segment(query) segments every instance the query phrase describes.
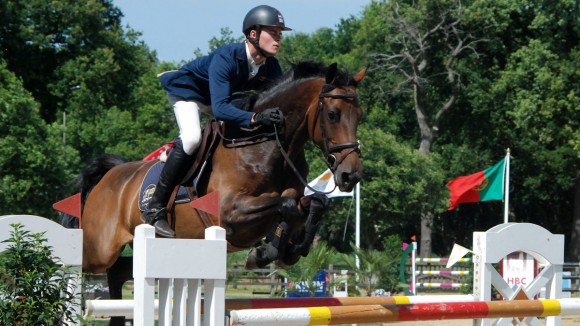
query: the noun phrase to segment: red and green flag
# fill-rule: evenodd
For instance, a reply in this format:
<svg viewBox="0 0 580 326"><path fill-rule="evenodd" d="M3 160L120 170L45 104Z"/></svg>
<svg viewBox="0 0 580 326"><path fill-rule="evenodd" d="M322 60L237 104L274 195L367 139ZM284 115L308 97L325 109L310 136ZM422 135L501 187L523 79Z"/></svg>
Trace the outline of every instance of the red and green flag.
<svg viewBox="0 0 580 326"><path fill-rule="evenodd" d="M504 179L505 157L495 165L484 170L470 175L457 177L449 182L447 186L450 190L450 206L447 210L451 210L461 203L471 203L494 200L502 200L504 195Z"/></svg>

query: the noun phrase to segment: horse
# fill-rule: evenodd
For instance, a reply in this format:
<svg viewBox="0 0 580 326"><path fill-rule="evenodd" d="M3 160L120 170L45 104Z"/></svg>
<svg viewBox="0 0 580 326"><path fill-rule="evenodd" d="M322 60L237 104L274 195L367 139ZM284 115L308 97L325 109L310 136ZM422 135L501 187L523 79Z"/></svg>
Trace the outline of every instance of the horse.
<svg viewBox="0 0 580 326"><path fill-rule="evenodd" d="M221 137L209 161L207 172L200 176L196 190L199 197L219 190L220 226L225 229L229 253L252 248L247 259L246 268L262 267L274 261L285 267L296 263L301 256L306 256L327 203L326 195L318 193L313 196L304 196L308 166L305 156L305 146L309 140L322 151L326 163L333 173L336 185L342 191L349 192L362 179L362 165L360 159L360 149L356 134L362 110L359 105L356 89L366 73L366 67L353 76L338 70L336 63L327 66L311 63L299 63L270 87L254 95L249 101L254 113L273 107L279 108L285 117L283 126L274 130L258 140L238 143L228 137L227 129L234 129L223 123L218 126ZM114 277L110 271L119 269L115 265L124 246L132 243L135 227L143 223L138 203L140 188L146 173L156 161L123 162L120 158L100 156L83 173L81 224L84 238L83 271L90 273L102 273L108 270L108 278ZM188 205L175 205L170 218L178 238L202 239L205 227L203 214ZM210 215L211 224L218 225L217 216ZM238 130L242 134L250 131Z"/></svg>

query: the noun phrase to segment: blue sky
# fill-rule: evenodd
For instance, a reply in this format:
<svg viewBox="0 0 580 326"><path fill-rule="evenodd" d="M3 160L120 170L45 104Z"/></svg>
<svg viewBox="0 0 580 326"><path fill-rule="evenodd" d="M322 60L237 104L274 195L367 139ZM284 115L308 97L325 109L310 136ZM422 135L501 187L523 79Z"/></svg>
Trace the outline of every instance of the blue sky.
<svg viewBox="0 0 580 326"><path fill-rule="evenodd" d="M244 16L252 8L258 5L266 4L277 8L284 16L287 25L297 32L310 33L321 27L328 27L333 28L339 23L341 18L347 18L351 16L360 17L365 6L369 4L372 0L274 0L268 1L242 0L113 0L113 4L121 9L124 14L123 25L128 25L135 30L142 33L142 39L151 49L156 51L159 60L177 62L191 59L196 48L202 49L203 54L207 52L209 40L213 37L220 37L220 28L229 27L233 32L234 37L242 36L241 27ZM294 32L285 32L289 35Z"/></svg>

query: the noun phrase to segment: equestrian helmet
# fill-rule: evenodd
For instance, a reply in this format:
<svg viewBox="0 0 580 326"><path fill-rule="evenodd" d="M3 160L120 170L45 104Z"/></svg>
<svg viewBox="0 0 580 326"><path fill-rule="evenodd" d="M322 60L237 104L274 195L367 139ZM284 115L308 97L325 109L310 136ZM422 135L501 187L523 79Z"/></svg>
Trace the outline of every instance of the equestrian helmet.
<svg viewBox="0 0 580 326"><path fill-rule="evenodd" d="M250 10L246 15L243 22L243 31L244 35L248 35L251 30L256 26L275 26L282 27L282 31L291 31L292 29L285 26L283 15L276 9L270 6L264 5L260 5Z"/></svg>

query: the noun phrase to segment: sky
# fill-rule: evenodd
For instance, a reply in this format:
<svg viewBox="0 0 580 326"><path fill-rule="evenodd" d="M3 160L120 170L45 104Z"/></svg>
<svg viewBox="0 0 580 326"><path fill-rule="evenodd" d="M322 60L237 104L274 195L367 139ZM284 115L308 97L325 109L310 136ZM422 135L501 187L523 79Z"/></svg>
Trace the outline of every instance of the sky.
<svg viewBox="0 0 580 326"><path fill-rule="evenodd" d="M123 26L129 25L133 29L142 33L141 38L150 49L157 51L157 58L161 61L179 62L195 58L193 52L198 48L205 54L208 50L208 42L213 37L219 38L221 28L227 27L233 32L232 37L242 36L241 28L244 17L249 10L256 6L264 4L274 7L283 14L287 26L293 28L293 32L285 32L285 35L291 35L296 32L311 33L322 27L334 28L340 23L340 19L352 16L361 17L364 7L369 4L372 0L272 0L268 1L244 0L113 0L113 4L123 12Z"/></svg>

